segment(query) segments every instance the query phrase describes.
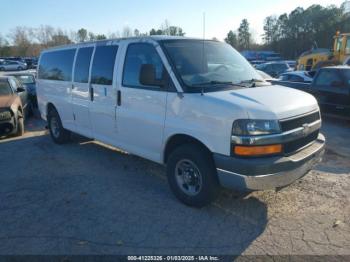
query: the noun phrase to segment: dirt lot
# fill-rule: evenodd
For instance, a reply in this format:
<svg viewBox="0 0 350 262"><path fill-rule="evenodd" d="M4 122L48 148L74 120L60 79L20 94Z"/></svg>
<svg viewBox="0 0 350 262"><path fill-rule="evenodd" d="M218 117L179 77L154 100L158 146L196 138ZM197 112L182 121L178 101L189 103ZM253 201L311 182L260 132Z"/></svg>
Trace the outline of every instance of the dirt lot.
<svg viewBox="0 0 350 262"><path fill-rule="evenodd" d="M350 124L329 119L324 120L323 131L328 139L327 150L323 163L301 180L278 192L271 191L257 192L238 197L229 191L224 191L218 201L204 209L195 209L184 206L174 198L167 185L164 167L103 145L76 137L72 143L62 146L54 145L44 128L45 123L38 119L27 120L27 132L22 138L0 139L0 254L203 254L332 254L350 254Z"/></svg>

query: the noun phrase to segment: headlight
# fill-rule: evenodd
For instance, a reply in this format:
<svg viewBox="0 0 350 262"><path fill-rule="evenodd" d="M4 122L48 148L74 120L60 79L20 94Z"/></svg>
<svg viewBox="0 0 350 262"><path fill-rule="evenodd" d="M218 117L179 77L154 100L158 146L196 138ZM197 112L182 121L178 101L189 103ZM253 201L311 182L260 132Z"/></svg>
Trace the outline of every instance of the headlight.
<svg viewBox="0 0 350 262"><path fill-rule="evenodd" d="M239 119L241 120L237 120L233 123L232 134L235 135L263 135L280 133L281 131L278 120L257 120L243 119Z"/></svg>
<svg viewBox="0 0 350 262"><path fill-rule="evenodd" d="M5 109L4 111L4 109L0 109L0 121L8 120L11 119L12 115L10 111Z"/></svg>

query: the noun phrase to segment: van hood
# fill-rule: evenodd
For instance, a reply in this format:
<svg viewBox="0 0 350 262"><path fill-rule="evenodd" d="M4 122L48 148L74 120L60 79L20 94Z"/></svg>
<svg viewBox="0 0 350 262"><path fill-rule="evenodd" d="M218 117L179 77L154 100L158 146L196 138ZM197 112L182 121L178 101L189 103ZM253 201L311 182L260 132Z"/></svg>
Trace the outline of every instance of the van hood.
<svg viewBox="0 0 350 262"><path fill-rule="evenodd" d="M9 95L1 96L0 94L0 108L8 107L12 107L11 106L15 98L13 95Z"/></svg>
<svg viewBox="0 0 350 262"><path fill-rule="evenodd" d="M254 119L281 119L288 118L307 113L312 111L319 110L318 104L315 98L311 95L302 91L277 85L270 86L267 86L251 88L247 88L236 90L231 90L204 94L215 98L229 102L239 107L246 112L249 118Z"/></svg>

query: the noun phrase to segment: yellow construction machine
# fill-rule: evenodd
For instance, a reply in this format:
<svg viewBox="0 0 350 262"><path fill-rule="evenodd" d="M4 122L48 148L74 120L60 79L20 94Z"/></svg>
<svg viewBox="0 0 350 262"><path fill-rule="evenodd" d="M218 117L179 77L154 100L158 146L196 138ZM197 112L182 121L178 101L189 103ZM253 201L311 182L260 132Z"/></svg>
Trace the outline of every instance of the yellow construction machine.
<svg viewBox="0 0 350 262"><path fill-rule="evenodd" d="M340 65L342 64L350 66L350 33L343 33L337 32L334 38L334 45L332 50L325 49L321 48L314 48L311 50L304 52L299 58L297 62L297 70L308 71L316 70L322 67L334 65Z"/></svg>

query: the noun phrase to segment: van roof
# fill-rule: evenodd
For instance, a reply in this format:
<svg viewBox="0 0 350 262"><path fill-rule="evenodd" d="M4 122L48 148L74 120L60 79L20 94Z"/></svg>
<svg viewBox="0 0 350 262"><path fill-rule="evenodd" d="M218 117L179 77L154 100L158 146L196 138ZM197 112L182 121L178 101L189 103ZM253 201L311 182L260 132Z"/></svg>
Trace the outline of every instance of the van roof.
<svg viewBox="0 0 350 262"><path fill-rule="evenodd" d="M155 35L150 36L130 37L121 38L117 38L100 40L89 41L71 44L65 45L57 46L43 50L42 53L49 51L57 50L61 49L65 49L84 46L89 45L96 43L102 45L106 43L113 42L115 43L123 41L132 40L150 40L150 39L155 41L172 40L204 40L199 38L194 38L179 36L156 35ZM216 40L204 39L207 41L218 41Z"/></svg>

